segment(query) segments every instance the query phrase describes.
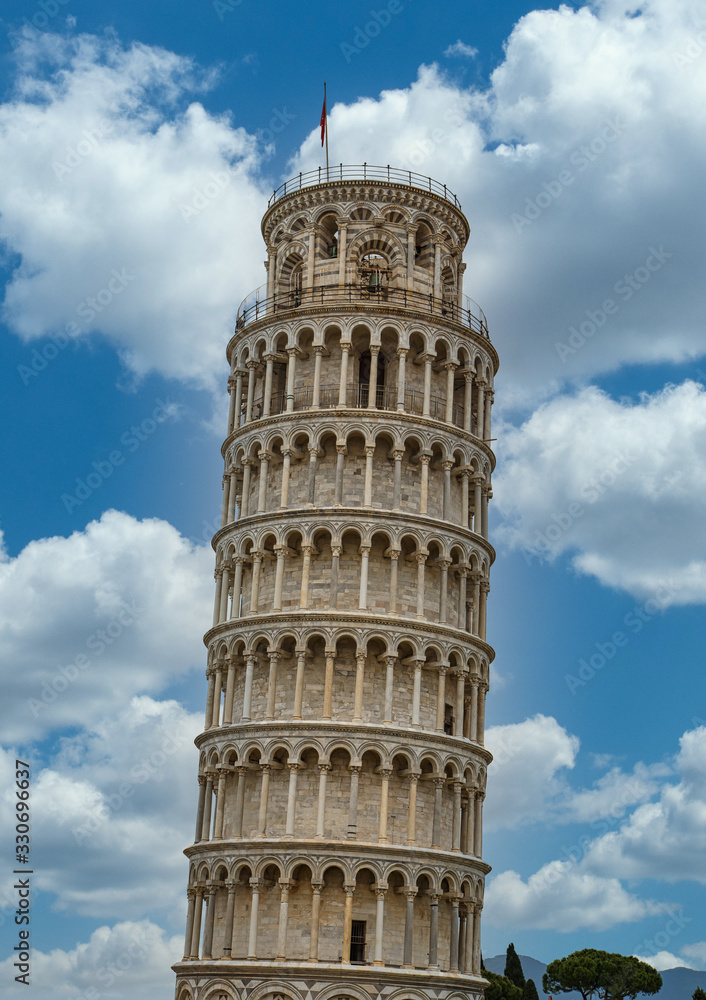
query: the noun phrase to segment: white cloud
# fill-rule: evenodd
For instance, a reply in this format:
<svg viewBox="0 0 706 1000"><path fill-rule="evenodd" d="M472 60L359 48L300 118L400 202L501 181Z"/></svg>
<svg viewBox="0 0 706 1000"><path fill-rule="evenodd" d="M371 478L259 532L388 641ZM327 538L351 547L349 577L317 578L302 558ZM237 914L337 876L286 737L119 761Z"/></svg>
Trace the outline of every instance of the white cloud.
<svg viewBox="0 0 706 1000"><path fill-rule="evenodd" d="M115 705L127 702L134 694L158 691L195 666L203 670L204 654L200 636L210 625L213 595L211 546L193 547L169 523L156 519L139 521L124 513L109 511L68 538L56 537L33 541L15 558L4 557L0 577L0 656L7 667L0 713L5 741L21 744L63 727L92 725L96 720L113 714Z"/></svg>
<svg viewBox="0 0 706 1000"><path fill-rule="evenodd" d="M657 764L648 766L638 762L631 773L626 773L616 766L595 782L593 787L572 792L565 803L565 810L561 818L565 822L590 823L604 818L616 822L620 821L632 807L649 799L659 792L660 788L659 780L672 772L667 765Z"/></svg>
<svg viewBox="0 0 706 1000"><path fill-rule="evenodd" d="M495 536L514 547L522 547L529 559L535 555L552 559L571 552L575 568L610 586L621 588L641 598L655 598L661 606L706 602L706 538L703 531L703 497L706 492L706 392L701 385L690 381L641 398L639 402L617 401L592 386L572 396L560 396L539 408L520 428L504 427L501 436L501 459L494 483L495 502L504 519Z"/></svg>
<svg viewBox="0 0 706 1000"><path fill-rule="evenodd" d="M168 937L164 930L153 923L145 920L137 922L128 921L96 929L88 941L79 943L72 950L54 949L48 953L32 947L31 984L29 988L22 987L22 996L29 1000L44 1000L48 996L63 1000L78 997L110 996L111 1000L148 1000L173 993L173 974L169 968L183 953L183 936ZM0 964L4 982L12 981L16 972L12 956Z"/></svg>
<svg viewBox="0 0 706 1000"><path fill-rule="evenodd" d="M583 863L585 870L602 876L635 879L647 878L668 881L690 880L706 883L706 725L684 733L680 741L680 750L675 760L674 769L680 780L663 786L658 800L639 806L618 830L609 833L595 841L587 852Z"/></svg>
<svg viewBox="0 0 706 1000"><path fill-rule="evenodd" d="M526 929L549 929L567 932L582 928L598 931L604 930L618 923L635 922L647 916L665 912L670 908L665 904L642 900L624 890L617 878L603 878L580 871L571 861L553 861L543 867L525 882L517 872L511 870L500 873L488 882L485 893L484 918L494 925Z"/></svg>
<svg viewBox="0 0 706 1000"><path fill-rule="evenodd" d="M128 368L138 376L152 370L210 387L223 371L223 347L230 335L239 299L265 280L261 251L253 254L268 187L254 177L262 162L255 138L223 116L210 115L199 102L186 105L186 97L208 88L211 80L185 57L137 43L124 50L112 36L63 38L49 34L24 35L18 49L19 77L15 96L0 108L0 148L4 178L0 198L4 238L23 258L7 289L3 315L10 326L26 340L65 330L67 323L75 323L82 336L98 330L114 344Z"/></svg>
<svg viewBox="0 0 706 1000"><path fill-rule="evenodd" d="M459 39L454 43L446 48L443 53L445 57L452 57L456 56L466 58L474 58L478 53L478 49L468 45Z"/></svg>
<svg viewBox="0 0 706 1000"><path fill-rule="evenodd" d="M651 965L659 972L680 967L693 969L697 969L700 967L690 964L685 960L667 951L661 951L653 955L648 956L634 955L639 959Z"/></svg>
<svg viewBox="0 0 706 1000"><path fill-rule="evenodd" d="M567 787L561 771L573 768L579 745L577 737L571 735L553 719L539 714L521 723L490 727L487 732L485 742L495 757L490 770L487 798L484 809L486 829L511 828L526 823L545 819L567 793Z"/></svg>
<svg viewBox="0 0 706 1000"><path fill-rule="evenodd" d="M128 918L159 911L180 922L187 868L182 852L193 837L198 756L192 741L203 723L200 716L190 714L174 701L157 701L144 696L135 698L103 720L61 740L58 751L46 766L34 764L32 784L32 838L42 858L34 879L35 888L53 895L53 908L101 918ZM10 838L11 786L8 781L6 797L6 838Z"/></svg>
<svg viewBox="0 0 706 1000"><path fill-rule="evenodd" d="M464 290L483 306L502 361L497 405L523 400L532 402L563 382L616 369L626 363L685 360L703 354L700 249L705 220L701 186L706 150L703 125L706 102L706 58L695 59L682 71L674 59L694 38L693 3L646 0L638 18L623 5L597 5L530 12L515 25L488 90L462 89L434 66L423 66L410 86L334 107L329 118L337 159L345 163L389 163L436 177L459 195L472 225ZM321 147L314 129L290 164L292 173L317 166ZM562 360L554 346L588 323L585 346ZM644 270L651 248L669 253L657 270ZM601 320L599 313L608 298L616 307Z"/></svg>

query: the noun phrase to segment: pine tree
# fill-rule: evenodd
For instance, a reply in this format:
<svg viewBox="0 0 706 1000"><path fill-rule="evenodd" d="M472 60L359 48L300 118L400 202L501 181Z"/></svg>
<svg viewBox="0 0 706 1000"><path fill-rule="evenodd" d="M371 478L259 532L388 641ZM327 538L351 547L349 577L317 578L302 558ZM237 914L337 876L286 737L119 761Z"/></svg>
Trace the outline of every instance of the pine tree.
<svg viewBox="0 0 706 1000"><path fill-rule="evenodd" d="M699 986L694 991L692 995L692 1000L706 1000L706 993L703 988Z"/></svg>
<svg viewBox="0 0 706 1000"><path fill-rule="evenodd" d="M524 989L525 983L525 977L522 968L521 962L515 950L514 943L509 943L506 953L506 961L504 975L520 989Z"/></svg>
<svg viewBox="0 0 706 1000"><path fill-rule="evenodd" d="M523 1000L539 1000L537 988L532 978L527 980L523 989ZM705 996L704 1000L706 1000Z"/></svg>

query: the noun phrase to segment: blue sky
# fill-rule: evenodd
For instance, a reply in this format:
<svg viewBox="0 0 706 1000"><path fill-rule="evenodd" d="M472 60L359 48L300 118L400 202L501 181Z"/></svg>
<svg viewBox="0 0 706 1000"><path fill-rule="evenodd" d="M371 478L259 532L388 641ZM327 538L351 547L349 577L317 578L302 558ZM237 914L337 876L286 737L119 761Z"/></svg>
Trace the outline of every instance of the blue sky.
<svg viewBox="0 0 706 1000"><path fill-rule="evenodd" d="M33 766L34 986L22 996L170 997L183 938L186 867L181 851L191 838L196 797L194 734L200 729L205 695L203 633L211 617L213 557L208 541L220 515L221 440L227 412L225 346L240 300L265 279L259 221L274 185L321 162L318 129L324 79L328 82L331 161L385 163L432 175L457 193L471 225L464 290L484 307L501 360L494 411L497 456L491 531L498 550L489 605L489 635L498 653L488 703L488 742L497 757L489 778L484 853L493 870L486 887L482 951L496 955L508 944L545 961L587 946L638 954L660 967L705 968L706 705L702 675L706 560L706 352L702 299L706 77L706 14L691 0L647 0L639 8L615 0L536 11L528 4L413 0L389 4L311 2L295 12L254 0L162 4L10 1L2 13L0 76L0 263L4 285L1 336L0 646L4 686L0 767L9 791L17 752ZM11 954L10 880L2 881L3 956ZM106 987L106 968L129 952L130 965ZM11 861L10 790L1 833Z"/></svg>

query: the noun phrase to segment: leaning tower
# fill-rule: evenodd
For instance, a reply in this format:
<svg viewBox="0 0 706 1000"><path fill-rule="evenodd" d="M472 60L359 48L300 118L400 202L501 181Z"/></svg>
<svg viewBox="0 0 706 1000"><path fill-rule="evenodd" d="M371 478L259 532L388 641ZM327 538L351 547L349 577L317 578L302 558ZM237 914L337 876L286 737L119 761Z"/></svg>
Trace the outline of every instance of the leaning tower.
<svg viewBox="0 0 706 1000"><path fill-rule="evenodd" d="M262 221L268 282L242 304L228 349L230 409L224 457L222 526L214 537L216 590L213 626L206 634L208 691L204 730L199 736L199 793L194 844L189 849L188 913L183 960L176 964L178 1000L463 1000L481 997L480 922L487 865L482 860L482 810L489 753L484 746L484 708L492 650L486 641L486 603L494 551L487 540L491 469L490 414L497 361L482 311L462 293L462 254L470 229L455 196L436 181L409 172L363 165L301 174L274 192Z"/></svg>

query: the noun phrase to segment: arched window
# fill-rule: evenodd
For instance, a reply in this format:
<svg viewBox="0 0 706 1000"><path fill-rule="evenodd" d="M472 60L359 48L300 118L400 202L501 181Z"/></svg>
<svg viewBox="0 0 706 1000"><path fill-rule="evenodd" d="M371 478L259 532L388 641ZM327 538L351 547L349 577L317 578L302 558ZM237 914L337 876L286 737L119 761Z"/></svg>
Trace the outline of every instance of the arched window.
<svg viewBox="0 0 706 1000"><path fill-rule="evenodd" d="M359 266L359 278L361 290L365 295L380 297L384 295L389 278L390 272L386 258L382 254L375 252L366 253L361 259Z"/></svg>

